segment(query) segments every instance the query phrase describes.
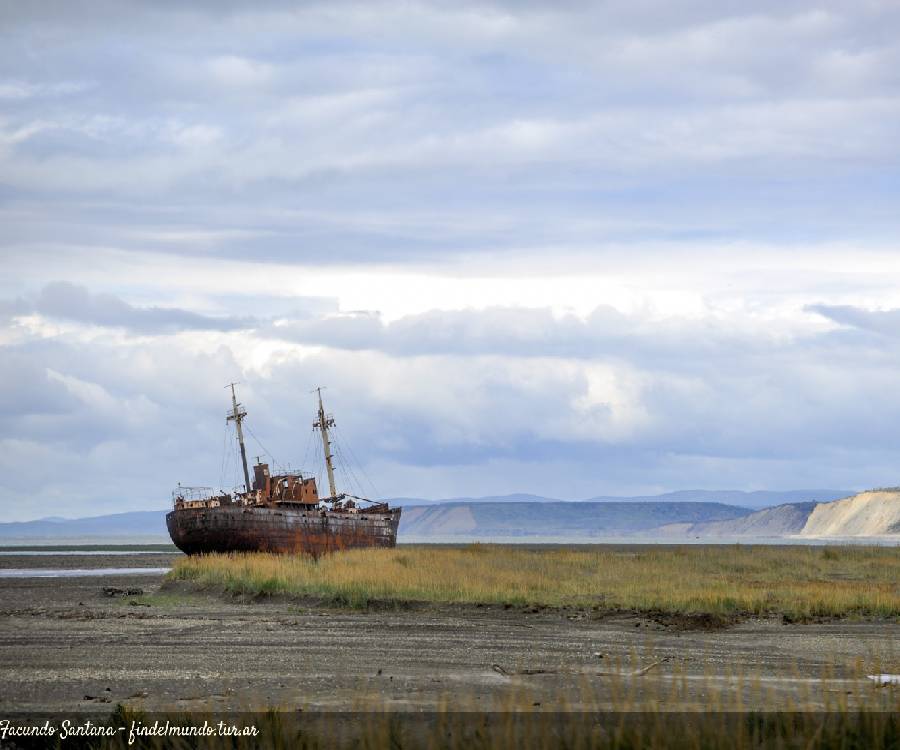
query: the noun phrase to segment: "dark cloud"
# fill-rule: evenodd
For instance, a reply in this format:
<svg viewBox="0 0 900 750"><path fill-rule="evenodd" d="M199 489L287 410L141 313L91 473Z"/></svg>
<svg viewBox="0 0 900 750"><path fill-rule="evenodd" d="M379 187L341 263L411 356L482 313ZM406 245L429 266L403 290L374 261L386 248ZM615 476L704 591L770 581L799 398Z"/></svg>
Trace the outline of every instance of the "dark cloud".
<svg viewBox="0 0 900 750"><path fill-rule="evenodd" d="M66 282L54 282L44 286L33 300L18 300L6 303L5 310L7 314L24 314L30 310L49 317L92 325L122 328L138 334L171 333L190 330L231 331L255 327L257 323L252 317L213 317L177 308L149 307L136 307L111 294L93 294L85 287Z"/></svg>
<svg viewBox="0 0 900 750"><path fill-rule="evenodd" d="M840 325L880 334L891 337L900 337L900 310L870 310L856 306L844 305L831 305L817 304L807 306L807 310L818 314Z"/></svg>
<svg viewBox="0 0 900 750"><path fill-rule="evenodd" d="M16 351L8 347L0 349L4 353L0 360L0 382L3 386L0 390L0 419L9 424L21 417L28 416L38 420L53 415L64 414L74 406L76 401L60 382L52 378L39 358L22 351Z"/></svg>

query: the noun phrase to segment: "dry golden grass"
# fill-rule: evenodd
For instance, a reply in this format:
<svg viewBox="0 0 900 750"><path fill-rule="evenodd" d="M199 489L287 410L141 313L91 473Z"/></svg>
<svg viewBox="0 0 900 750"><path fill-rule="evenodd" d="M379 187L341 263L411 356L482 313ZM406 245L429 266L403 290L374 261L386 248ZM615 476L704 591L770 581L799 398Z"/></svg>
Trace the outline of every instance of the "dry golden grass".
<svg viewBox="0 0 900 750"><path fill-rule="evenodd" d="M215 750L224 746L237 749L294 750L298 749L399 750L425 748L452 750L557 750L564 747L573 750L767 750L774 747L783 750L854 750L890 750L900 743L900 717L893 703L878 695L866 706L831 705L824 711L799 711L794 707L753 712L730 700L704 711L669 710L665 704L636 710L632 707L586 711L543 711L523 695L517 700L486 710L395 713L386 708L343 713L272 710L260 713L222 714L173 713L147 715L119 706L103 725L112 727L151 726L156 722L181 727L217 726L219 721L239 727L256 727L257 737L224 738L213 736L186 739L152 736L139 738L131 746L127 730L85 745L104 750L161 750L165 748L191 748Z"/></svg>
<svg viewBox="0 0 900 750"><path fill-rule="evenodd" d="M900 616L900 549L885 547L737 546L693 546L625 551L618 549L539 550L510 546L474 544L464 548L413 546L394 549L350 550L315 560L300 556L261 554L208 555L178 560L168 578L247 595L281 594L324 598L334 603L358 607L374 601L508 604L713 614L721 615L782 613L790 617L841 616Z"/></svg>
<svg viewBox="0 0 900 750"><path fill-rule="evenodd" d="M107 750L134 748L152 750L175 747L213 750L220 747L285 750L298 748L363 750L431 748L449 750L555 750L559 748L609 750L767 750L775 747L784 750L830 749L889 750L900 743L900 695L871 684L845 684L837 693L826 685L804 682L795 700L777 701L760 696L751 709L745 698L765 691L752 677L724 683L708 679L701 687L701 703L675 678L639 699L633 681L613 678L612 701L598 701L590 685L582 684L577 704L545 706L524 690L486 706L473 694L469 708L440 707L433 711L396 712L386 703L364 701L351 712L297 710L295 706L283 706L256 713L223 714L179 713L146 715L119 705L105 724L111 727L150 726L155 721L180 727L215 726L222 720L240 727L255 726L258 736L227 741L213 735L190 740L140 736L134 746L128 746L128 734L119 732L90 746Z"/></svg>

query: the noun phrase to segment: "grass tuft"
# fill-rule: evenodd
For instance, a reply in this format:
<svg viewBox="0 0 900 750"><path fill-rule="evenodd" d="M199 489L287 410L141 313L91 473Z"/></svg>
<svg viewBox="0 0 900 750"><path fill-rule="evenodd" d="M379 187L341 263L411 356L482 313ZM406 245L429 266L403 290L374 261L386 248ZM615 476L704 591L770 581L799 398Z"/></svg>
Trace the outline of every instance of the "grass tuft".
<svg viewBox="0 0 900 750"><path fill-rule="evenodd" d="M168 578L250 596L288 595L319 598L340 606L363 608L374 602L422 602L617 609L726 616L783 614L793 620L821 617L900 617L900 549L891 547L731 546L692 546L631 551L607 549L585 550L539 550L500 545L478 544L463 548L411 546L400 549L361 549L332 554L317 561L301 556L262 554L217 554L178 559Z"/></svg>

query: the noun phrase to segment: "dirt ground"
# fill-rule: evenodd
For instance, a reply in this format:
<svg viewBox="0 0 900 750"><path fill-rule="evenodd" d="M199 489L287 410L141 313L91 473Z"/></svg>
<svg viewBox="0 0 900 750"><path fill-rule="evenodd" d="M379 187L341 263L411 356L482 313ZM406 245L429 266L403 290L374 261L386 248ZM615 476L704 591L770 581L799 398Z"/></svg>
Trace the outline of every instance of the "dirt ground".
<svg viewBox="0 0 900 750"><path fill-rule="evenodd" d="M466 710L488 710L514 707L618 709L646 705L702 709L713 705L780 708L826 706L840 696L852 701L889 700L896 706L899 687L873 689L866 671L900 672L899 626L896 621L789 624L777 618L745 621L726 628L704 628L702 622L682 622L627 613L610 614L453 606L353 611L327 609L314 603L278 600L246 601L162 586L161 574L47 578L0 578L0 708L9 713L108 712L117 703L144 710L246 710L270 707L311 710L381 709L416 710L444 707ZM13 557L0 554L0 568L60 568L167 567L175 554ZM144 590L142 595L105 594L104 587Z"/></svg>

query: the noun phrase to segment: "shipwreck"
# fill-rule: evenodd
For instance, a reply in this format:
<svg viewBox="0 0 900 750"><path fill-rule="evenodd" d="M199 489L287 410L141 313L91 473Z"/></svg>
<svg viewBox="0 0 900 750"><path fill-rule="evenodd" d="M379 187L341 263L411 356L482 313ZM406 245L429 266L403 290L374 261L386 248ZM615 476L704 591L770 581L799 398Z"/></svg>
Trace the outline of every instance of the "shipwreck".
<svg viewBox="0 0 900 750"><path fill-rule="evenodd" d="M324 410L321 388L316 389L318 396L318 415L313 427L320 435L330 495L324 498L319 497L315 477L300 471L285 470L271 474L269 464L256 461L251 482L243 431L243 422L248 413L238 401L231 383L232 406L225 420L234 423L240 451L244 482L243 488L228 492L202 487L179 486L173 493L173 510L166 515L167 528L174 544L188 555L216 552L268 552L305 554L317 557L332 551L364 547L394 547L402 508L391 508L388 504L336 491L331 431L335 419Z"/></svg>

